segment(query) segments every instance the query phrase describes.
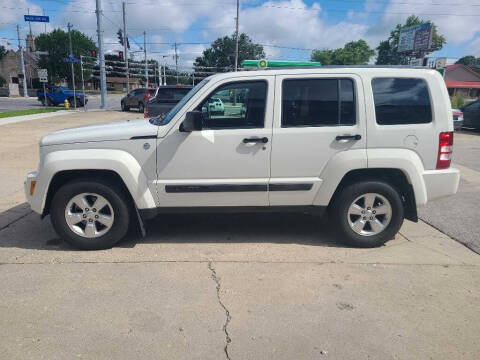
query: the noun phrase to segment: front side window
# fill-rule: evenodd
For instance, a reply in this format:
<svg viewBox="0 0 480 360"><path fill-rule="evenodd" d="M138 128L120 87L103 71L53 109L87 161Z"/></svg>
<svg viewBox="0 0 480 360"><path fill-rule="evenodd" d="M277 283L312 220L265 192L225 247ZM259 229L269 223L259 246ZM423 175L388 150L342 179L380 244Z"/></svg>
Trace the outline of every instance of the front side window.
<svg viewBox="0 0 480 360"><path fill-rule="evenodd" d="M204 100L198 108L203 113L203 127L207 129L251 128L263 128L264 124L267 90L267 83L264 81L250 81L248 82L239 82L227 84L219 87Z"/></svg>
<svg viewBox="0 0 480 360"><path fill-rule="evenodd" d="M379 125L396 125L413 124L430 123L432 120L432 113L428 88L427 84L424 79L410 78L376 78L372 80L372 86L375 106L376 120Z"/></svg>
<svg viewBox="0 0 480 360"><path fill-rule="evenodd" d="M310 127L329 126L352 125L356 124L355 100L353 80L349 79L330 79L294 79L284 80L282 84L282 127Z"/></svg>

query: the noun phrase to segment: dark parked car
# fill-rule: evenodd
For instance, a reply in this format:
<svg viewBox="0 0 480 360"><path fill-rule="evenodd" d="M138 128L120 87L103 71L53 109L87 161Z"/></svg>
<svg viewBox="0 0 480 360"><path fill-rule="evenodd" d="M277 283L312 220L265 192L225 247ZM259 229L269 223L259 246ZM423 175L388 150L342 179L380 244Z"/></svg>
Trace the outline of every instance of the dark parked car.
<svg viewBox="0 0 480 360"><path fill-rule="evenodd" d="M145 110L145 117L154 117L167 114L193 87L188 85L167 85L158 88L155 96L151 97L146 105Z"/></svg>
<svg viewBox="0 0 480 360"><path fill-rule="evenodd" d="M476 100L463 107L460 109L463 113L463 126L468 127L470 127L480 129L480 100Z"/></svg>
<svg viewBox="0 0 480 360"><path fill-rule="evenodd" d="M121 105L122 111L128 111L132 108L137 108L139 112L143 113L145 105L148 101L150 97L152 97L155 93L156 89L152 88L146 89L148 88L140 88L130 91L126 96L121 99Z"/></svg>

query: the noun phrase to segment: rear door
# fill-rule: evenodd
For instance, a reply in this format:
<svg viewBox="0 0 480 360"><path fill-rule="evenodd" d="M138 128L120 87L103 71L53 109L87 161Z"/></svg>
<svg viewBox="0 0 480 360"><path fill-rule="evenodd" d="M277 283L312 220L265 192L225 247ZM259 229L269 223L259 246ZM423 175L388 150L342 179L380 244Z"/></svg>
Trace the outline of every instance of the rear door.
<svg viewBox="0 0 480 360"><path fill-rule="evenodd" d="M366 148L365 115L363 99L363 90L361 78L353 74L310 74L306 75L276 75L275 108L271 164L271 178L269 184L269 200L271 205L312 205L324 177L323 171L328 162L341 152ZM366 151L362 156L358 168L366 167Z"/></svg>

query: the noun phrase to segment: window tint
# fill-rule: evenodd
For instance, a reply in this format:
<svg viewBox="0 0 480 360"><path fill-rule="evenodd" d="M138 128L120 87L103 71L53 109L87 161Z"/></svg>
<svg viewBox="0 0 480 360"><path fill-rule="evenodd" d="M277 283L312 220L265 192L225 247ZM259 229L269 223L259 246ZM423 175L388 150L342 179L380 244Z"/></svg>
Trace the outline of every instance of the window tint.
<svg viewBox="0 0 480 360"><path fill-rule="evenodd" d="M227 84L218 88L203 101L198 110L202 110L204 128L217 129L242 128L260 128L264 126L267 86L266 82L262 81L253 81L251 82L240 82Z"/></svg>
<svg viewBox="0 0 480 360"><path fill-rule="evenodd" d="M377 124L384 125L413 124L428 123L432 121L432 114L428 89L426 82L422 79L406 78L377 78L372 80L372 84L374 99Z"/></svg>
<svg viewBox="0 0 480 360"><path fill-rule="evenodd" d="M157 99L164 100L173 99L173 89L171 88L165 88L163 89L159 89L157 95Z"/></svg>
<svg viewBox="0 0 480 360"><path fill-rule="evenodd" d="M175 90L174 88L173 96L174 100L180 100L192 89L186 88L176 88Z"/></svg>
<svg viewBox="0 0 480 360"><path fill-rule="evenodd" d="M349 79L297 79L293 80L284 80L282 84L282 127L306 126L310 127L319 126L328 126L351 125L355 125L355 107L353 81Z"/></svg>
<svg viewBox="0 0 480 360"><path fill-rule="evenodd" d="M480 102L478 101L476 101L466 106L466 109L474 111L476 111L480 109Z"/></svg>

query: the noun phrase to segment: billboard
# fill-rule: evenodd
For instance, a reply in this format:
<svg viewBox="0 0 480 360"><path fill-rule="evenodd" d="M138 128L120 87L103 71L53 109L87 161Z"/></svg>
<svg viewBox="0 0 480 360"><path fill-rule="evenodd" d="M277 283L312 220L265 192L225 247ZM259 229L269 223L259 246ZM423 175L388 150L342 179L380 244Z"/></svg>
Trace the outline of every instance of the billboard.
<svg viewBox="0 0 480 360"><path fill-rule="evenodd" d="M404 28L400 30L397 52L405 52L426 51L431 48L432 39L433 27L431 23L425 23L420 25Z"/></svg>

